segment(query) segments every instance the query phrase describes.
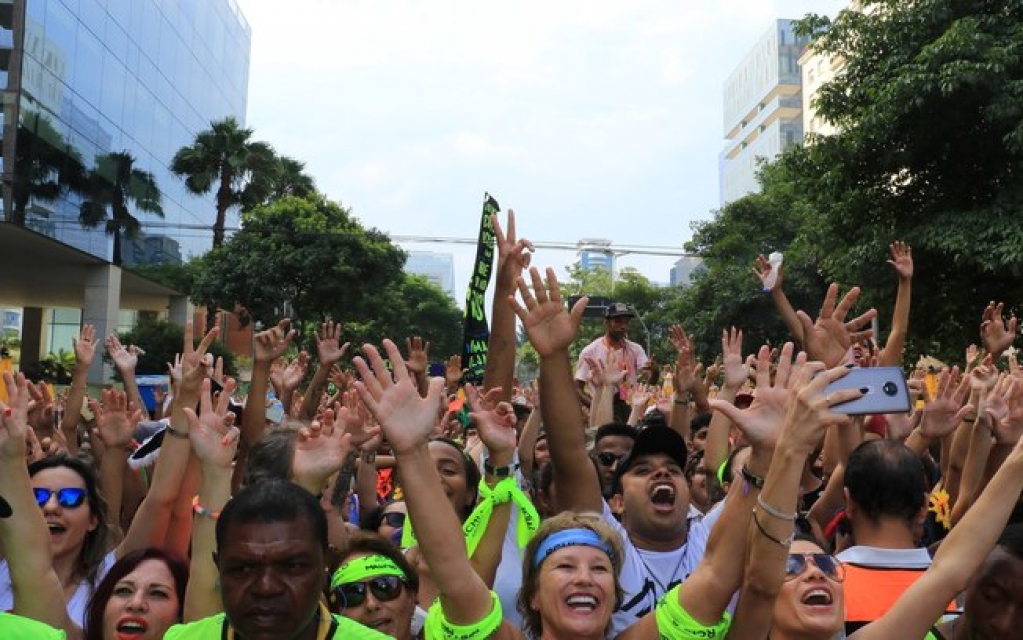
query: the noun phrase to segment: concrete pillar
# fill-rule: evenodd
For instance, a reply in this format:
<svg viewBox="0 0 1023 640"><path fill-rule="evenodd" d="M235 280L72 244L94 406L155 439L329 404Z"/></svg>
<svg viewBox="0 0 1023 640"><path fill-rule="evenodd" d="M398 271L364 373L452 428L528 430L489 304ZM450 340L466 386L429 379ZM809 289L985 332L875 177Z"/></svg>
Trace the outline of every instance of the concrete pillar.
<svg viewBox="0 0 1023 640"><path fill-rule="evenodd" d="M102 356L104 338L117 329L120 306L121 279L122 273L120 267L109 265L88 267L85 290L82 325L90 324L95 327L97 339L97 348L96 355L89 370L88 381L89 385L105 385L113 373L112 367L104 362Z"/></svg>
<svg viewBox="0 0 1023 640"><path fill-rule="evenodd" d="M168 320L173 323L183 327L188 320L194 315L194 307L190 303L187 296L171 296L169 300L168 315Z"/></svg>
<svg viewBox="0 0 1023 640"><path fill-rule="evenodd" d="M45 339L46 335L46 322L47 310L39 307L27 307L23 308L22 324L21 367L38 363L46 353Z"/></svg>

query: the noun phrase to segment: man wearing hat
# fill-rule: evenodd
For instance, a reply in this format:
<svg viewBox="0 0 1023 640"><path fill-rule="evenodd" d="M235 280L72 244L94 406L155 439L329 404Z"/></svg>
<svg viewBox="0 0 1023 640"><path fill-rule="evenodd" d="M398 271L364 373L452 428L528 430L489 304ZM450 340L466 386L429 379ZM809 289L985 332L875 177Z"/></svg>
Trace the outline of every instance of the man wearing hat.
<svg viewBox="0 0 1023 640"><path fill-rule="evenodd" d="M608 362L610 353L615 352L620 356L617 360L625 371L625 380L630 384L636 384L638 371L647 364L648 358L642 346L626 338L629 321L636 315L625 303L613 302L604 310L605 334L588 345L581 351L575 375L575 379L581 400L586 407L590 405L591 397L588 387L590 368L585 358L590 358L602 362Z"/></svg>

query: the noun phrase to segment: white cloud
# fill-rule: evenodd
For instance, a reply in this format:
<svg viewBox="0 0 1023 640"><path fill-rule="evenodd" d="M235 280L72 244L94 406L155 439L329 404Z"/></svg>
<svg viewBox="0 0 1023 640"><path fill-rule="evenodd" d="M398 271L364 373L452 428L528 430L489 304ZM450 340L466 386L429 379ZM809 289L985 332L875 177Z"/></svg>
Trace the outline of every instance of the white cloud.
<svg viewBox="0 0 1023 640"><path fill-rule="evenodd" d="M350 206L364 223L395 233L472 237L484 190L518 211L520 232L535 239L573 242L580 237L608 237L623 243L678 246L689 237L689 222L709 217L718 202L717 162L723 143L721 125L722 83L734 67L777 17L799 17L809 11L835 13L842 0L724 0L682 3L675 0L491 0L483 3L464 0L238 0L253 32L248 124L281 151L305 161L322 191ZM654 280L666 280L670 259L635 257L636 264ZM463 274L472 258L473 247L432 245L428 249L456 253L456 266ZM541 253L536 263L561 266L574 260L571 253Z"/></svg>

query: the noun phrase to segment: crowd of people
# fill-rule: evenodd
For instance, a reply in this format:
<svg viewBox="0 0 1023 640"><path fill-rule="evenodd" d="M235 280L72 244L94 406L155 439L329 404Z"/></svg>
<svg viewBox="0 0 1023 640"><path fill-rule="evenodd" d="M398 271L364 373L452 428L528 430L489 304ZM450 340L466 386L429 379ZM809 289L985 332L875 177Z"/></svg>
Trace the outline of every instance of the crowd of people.
<svg viewBox="0 0 1023 640"><path fill-rule="evenodd" d="M878 346L869 327L876 312L853 313L860 289L829 288L816 319L787 302L780 265L761 259L754 268L793 336L785 345L744 345L741 328L723 328L720 361L703 367L681 325L670 330L675 362L660 367L627 335L632 309L618 302L606 308L604 335L570 358L587 300L566 308L554 270L531 269L532 244L517 236L511 212L506 232L494 217L498 260L486 371L479 386L467 383L457 358L448 359L445 377L430 378L428 336L360 346L349 361L341 323L323 322L313 348L294 357L296 331L287 319L255 336L251 380L244 395L207 352L219 329L198 338L188 324L167 395L149 413L136 383L137 349L109 336L104 345L124 384L88 400L85 378L101 342L88 325L75 340L76 367L68 393L54 399L47 386L4 373L7 400L0 407L0 638L319 640L327 638L459 639L510 638L827 639L1008 639L1023 629L1023 400L1023 376L1015 357L1016 321L994 302L981 313L980 347L969 347L964 362L911 372L909 411L853 416L842 407L872 391L839 384L854 368L903 366L913 275L912 249L899 241L889 247L899 289L888 339ZM518 324L539 356L539 377L527 385L514 377Z"/></svg>

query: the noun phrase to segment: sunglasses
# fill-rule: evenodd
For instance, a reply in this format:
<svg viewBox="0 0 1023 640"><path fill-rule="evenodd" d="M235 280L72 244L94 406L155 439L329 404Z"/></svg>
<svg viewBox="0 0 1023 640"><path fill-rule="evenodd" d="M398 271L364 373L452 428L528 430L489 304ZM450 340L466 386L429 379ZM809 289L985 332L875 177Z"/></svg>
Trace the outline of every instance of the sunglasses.
<svg viewBox="0 0 1023 640"><path fill-rule="evenodd" d="M603 452L596 454L596 456L601 465L607 467L611 467L624 456L615 454L610 452Z"/></svg>
<svg viewBox="0 0 1023 640"><path fill-rule="evenodd" d="M785 580L788 581L796 578L803 574L808 568L808 563L812 561L826 577L836 582L842 582L845 576L843 565L833 556L822 553L808 553L804 554L789 554L786 564Z"/></svg>
<svg viewBox="0 0 1023 640"><path fill-rule="evenodd" d="M383 513L382 519L382 523L394 528L403 527L406 519L406 514L399 512Z"/></svg>
<svg viewBox="0 0 1023 640"><path fill-rule="evenodd" d="M403 582L398 576L379 576L365 581L343 584L335 589L343 608L358 607L366 600L367 593L371 592L376 600L382 602L394 601L402 592Z"/></svg>
<svg viewBox="0 0 1023 640"><path fill-rule="evenodd" d="M58 504L64 508L77 508L83 504L87 496L86 490L82 488L64 488L54 491L44 488L34 488L33 490L38 507L44 507L49 501L52 495L56 494Z"/></svg>

